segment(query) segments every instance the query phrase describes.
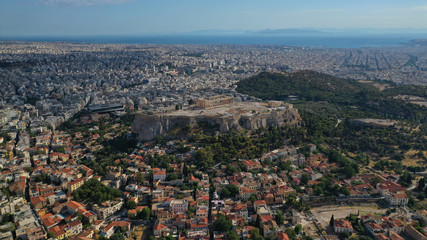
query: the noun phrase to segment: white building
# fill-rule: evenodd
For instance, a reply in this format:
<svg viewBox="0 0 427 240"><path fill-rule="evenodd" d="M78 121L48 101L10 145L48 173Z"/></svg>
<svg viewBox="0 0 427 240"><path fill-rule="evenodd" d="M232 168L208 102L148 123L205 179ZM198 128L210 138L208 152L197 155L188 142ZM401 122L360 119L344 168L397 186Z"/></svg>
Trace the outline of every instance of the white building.
<svg viewBox="0 0 427 240"><path fill-rule="evenodd" d="M391 193L387 194L385 198L388 203L392 206L405 206L408 204L409 200L408 196L403 192L399 192L397 193Z"/></svg>

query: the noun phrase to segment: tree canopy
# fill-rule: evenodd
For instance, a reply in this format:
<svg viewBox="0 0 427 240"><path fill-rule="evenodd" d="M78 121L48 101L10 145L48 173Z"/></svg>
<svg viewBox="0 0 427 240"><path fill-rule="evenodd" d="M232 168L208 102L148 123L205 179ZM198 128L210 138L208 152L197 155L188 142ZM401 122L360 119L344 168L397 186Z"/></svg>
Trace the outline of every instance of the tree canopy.
<svg viewBox="0 0 427 240"><path fill-rule="evenodd" d="M231 230L233 226L231 221L227 219L225 215L220 213L219 212L217 219L213 224L214 228L215 231L219 231L226 232Z"/></svg>
<svg viewBox="0 0 427 240"><path fill-rule="evenodd" d="M121 191L119 190L104 186L104 185L97 180L95 179L91 179L84 183L83 186L76 190L72 193L73 196L76 201L83 201L87 199L89 199L94 202L94 203L99 204L105 201L112 200L113 200L122 195Z"/></svg>

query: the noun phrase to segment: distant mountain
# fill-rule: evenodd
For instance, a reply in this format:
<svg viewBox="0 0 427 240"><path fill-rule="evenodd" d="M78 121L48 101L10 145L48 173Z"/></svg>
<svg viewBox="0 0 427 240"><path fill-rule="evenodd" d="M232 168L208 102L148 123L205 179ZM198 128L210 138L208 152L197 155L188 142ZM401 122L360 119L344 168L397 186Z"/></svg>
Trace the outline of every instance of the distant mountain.
<svg viewBox="0 0 427 240"><path fill-rule="evenodd" d="M200 34L204 35L205 34L219 35L226 34L242 34L245 32L241 30L230 30L212 29L208 29L206 30L198 30L187 32L185 33L190 34L196 34L194 35Z"/></svg>
<svg viewBox="0 0 427 240"><path fill-rule="evenodd" d="M247 33L258 34L262 34L281 35L307 35L320 34L324 34L325 32L319 30L313 29L307 29L303 28L299 29L294 28L292 29L264 29L259 31L251 32L245 32Z"/></svg>
<svg viewBox="0 0 427 240"><path fill-rule="evenodd" d="M409 44L409 45L420 46L427 46L427 39L414 39L416 40L411 40Z"/></svg>
<svg viewBox="0 0 427 240"><path fill-rule="evenodd" d="M405 28L386 28L382 29L372 28L350 28L346 29L338 29L334 31L344 33L365 34L427 34L427 29L423 29ZM331 28L330 32L334 32Z"/></svg>
<svg viewBox="0 0 427 240"><path fill-rule="evenodd" d="M375 29L377 28L346 28L342 29L326 28L290 28L272 29L266 28L268 29L254 30L249 30L233 29L229 30L223 29L203 29L185 32L151 32L146 35L274 35L281 36L279 35L298 36L339 36L376 36L380 35L405 36L414 36L414 39L427 37L427 29L399 28Z"/></svg>
<svg viewBox="0 0 427 240"><path fill-rule="evenodd" d="M251 34L278 35L316 35L339 36L344 35L349 36L372 35L404 35L408 34L413 35L423 35L427 36L427 29L398 28L379 29L369 28L357 28L335 29L330 28L326 29L306 28L291 28L287 29L265 29L257 31L247 31L244 33Z"/></svg>

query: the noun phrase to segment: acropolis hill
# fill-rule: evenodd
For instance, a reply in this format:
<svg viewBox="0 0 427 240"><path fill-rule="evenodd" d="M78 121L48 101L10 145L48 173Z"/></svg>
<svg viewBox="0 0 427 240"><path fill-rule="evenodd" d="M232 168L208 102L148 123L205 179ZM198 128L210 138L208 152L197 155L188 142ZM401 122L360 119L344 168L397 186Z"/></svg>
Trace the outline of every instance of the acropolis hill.
<svg viewBox="0 0 427 240"><path fill-rule="evenodd" d="M158 135L163 136L167 136L170 131L177 128L182 128L188 125L194 127L200 123L206 123L217 128L221 132L227 132L231 130L254 130L262 127L292 125L298 125L300 121L300 116L297 109L294 109L292 104L286 104L282 102L273 101L267 102L233 102L231 98L225 96L223 97L217 96L211 100L199 99L196 102L196 106L189 107L184 109L165 111L150 113L137 113L132 128L132 132L138 135L138 139L142 141L151 140Z"/></svg>

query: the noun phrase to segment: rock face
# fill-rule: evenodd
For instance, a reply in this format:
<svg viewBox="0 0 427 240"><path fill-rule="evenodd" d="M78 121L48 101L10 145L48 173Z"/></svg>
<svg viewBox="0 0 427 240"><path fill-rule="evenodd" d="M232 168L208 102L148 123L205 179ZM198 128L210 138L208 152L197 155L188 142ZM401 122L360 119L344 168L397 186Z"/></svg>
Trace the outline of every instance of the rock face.
<svg viewBox="0 0 427 240"><path fill-rule="evenodd" d="M244 107L238 105L225 108L212 109L207 111L198 109L196 110L183 110L170 113L155 113L151 114L143 113L137 113L132 126L132 132L138 134L138 139L142 141L152 140L156 136L167 136L170 130L178 128L182 128L189 125L193 127L201 123L217 127L221 133L227 132L231 130L254 130L259 128L272 126L299 125L300 119L297 109L293 109L291 104L282 104L278 107L268 107L267 103L256 103L256 106L247 102Z"/></svg>

